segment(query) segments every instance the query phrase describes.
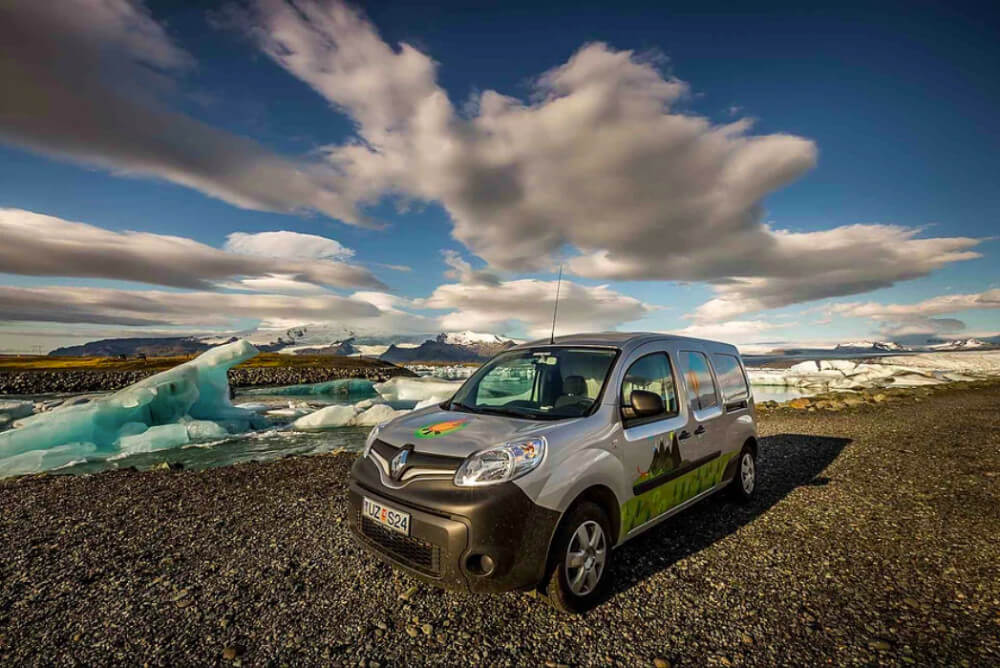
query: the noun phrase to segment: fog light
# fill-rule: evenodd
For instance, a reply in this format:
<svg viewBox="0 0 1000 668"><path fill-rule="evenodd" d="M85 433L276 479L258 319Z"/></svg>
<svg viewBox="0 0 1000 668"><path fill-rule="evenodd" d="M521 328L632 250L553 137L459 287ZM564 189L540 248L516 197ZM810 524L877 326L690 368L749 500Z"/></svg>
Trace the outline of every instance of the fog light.
<svg viewBox="0 0 1000 668"><path fill-rule="evenodd" d="M475 554L468 557L466 564L467 568L472 574L480 576L489 576L495 570L495 562L491 556L484 554Z"/></svg>

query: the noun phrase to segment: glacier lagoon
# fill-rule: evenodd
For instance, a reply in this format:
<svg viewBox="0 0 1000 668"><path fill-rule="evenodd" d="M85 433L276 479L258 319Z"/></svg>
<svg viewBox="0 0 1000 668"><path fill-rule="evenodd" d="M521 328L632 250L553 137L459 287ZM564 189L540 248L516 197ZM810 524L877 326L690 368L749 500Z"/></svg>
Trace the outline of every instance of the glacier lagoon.
<svg viewBox="0 0 1000 668"><path fill-rule="evenodd" d="M238 341L211 349L192 360L111 394L36 398L38 407L60 402L58 407L26 416L35 403L22 396L3 401L5 421L0 426L0 478L38 472L83 473L124 467L148 468L166 463L196 469L294 454L314 454L341 449L359 450L370 427L422 404L442 401L457 389L461 382L399 377L381 385L358 379L267 389L255 389L239 394L234 405L227 378L228 369L258 354L248 341Z"/></svg>

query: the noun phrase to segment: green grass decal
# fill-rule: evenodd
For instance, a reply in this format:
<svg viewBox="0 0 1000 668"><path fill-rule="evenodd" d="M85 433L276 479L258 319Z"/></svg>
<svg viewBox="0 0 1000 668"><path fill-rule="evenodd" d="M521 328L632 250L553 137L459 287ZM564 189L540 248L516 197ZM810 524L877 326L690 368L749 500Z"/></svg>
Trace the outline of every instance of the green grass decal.
<svg viewBox="0 0 1000 668"><path fill-rule="evenodd" d="M717 485L721 480L728 463L737 452L724 454L692 471L684 474L668 482L631 499L621 507L621 531L622 537L636 527L666 512L672 508Z"/></svg>

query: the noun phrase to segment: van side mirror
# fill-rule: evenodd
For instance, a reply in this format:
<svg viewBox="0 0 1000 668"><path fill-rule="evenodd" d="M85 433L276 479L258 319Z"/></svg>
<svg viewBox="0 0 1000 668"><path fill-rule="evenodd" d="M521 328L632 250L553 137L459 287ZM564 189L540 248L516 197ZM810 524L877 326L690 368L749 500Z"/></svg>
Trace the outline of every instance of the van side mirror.
<svg viewBox="0 0 1000 668"><path fill-rule="evenodd" d="M649 417L665 413L664 404L661 397L655 393L643 390L633 390L629 398L635 417L640 418Z"/></svg>

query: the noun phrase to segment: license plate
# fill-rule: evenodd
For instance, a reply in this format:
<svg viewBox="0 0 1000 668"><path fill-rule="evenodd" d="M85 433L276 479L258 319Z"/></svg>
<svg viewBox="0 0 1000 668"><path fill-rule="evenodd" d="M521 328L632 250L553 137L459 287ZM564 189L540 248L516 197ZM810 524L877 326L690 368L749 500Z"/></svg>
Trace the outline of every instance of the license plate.
<svg viewBox="0 0 1000 668"><path fill-rule="evenodd" d="M371 520L389 529L404 535L409 535L410 531L410 514L390 508L365 497L363 500L363 506L362 510L363 514Z"/></svg>

